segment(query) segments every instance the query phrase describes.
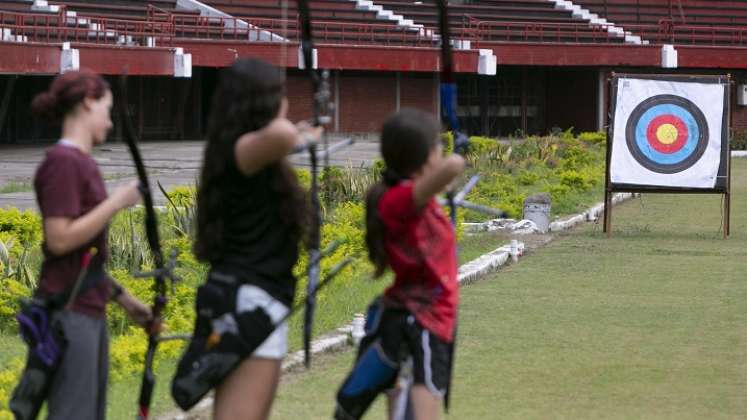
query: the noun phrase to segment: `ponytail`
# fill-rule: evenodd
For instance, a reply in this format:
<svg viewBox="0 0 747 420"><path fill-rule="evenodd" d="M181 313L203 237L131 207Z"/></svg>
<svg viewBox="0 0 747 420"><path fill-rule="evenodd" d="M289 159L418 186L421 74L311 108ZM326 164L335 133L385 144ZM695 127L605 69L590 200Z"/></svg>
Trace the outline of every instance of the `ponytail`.
<svg viewBox="0 0 747 420"><path fill-rule="evenodd" d="M438 123L431 115L419 110L404 108L388 117L382 128L381 139L381 153L387 168L381 173L381 180L369 189L366 196L366 233L365 238L370 260L375 266L374 277L378 278L385 272L388 265L388 260L384 244L385 228L378 209L380 200L389 187L393 187L426 164L429 154L438 143L440 127Z"/></svg>
<svg viewBox="0 0 747 420"><path fill-rule="evenodd" d="M388 260L384 245L384 239L385 227L381 218L378 210L380 199L389 188L397 184L405 178L398 174L392 169L388 167L382 172L382 179L371 187L369 189L366 196L366 232L365 239L369 255L369 259L374 265L374 277L378 278L385 272L388 265Z"/></svg>

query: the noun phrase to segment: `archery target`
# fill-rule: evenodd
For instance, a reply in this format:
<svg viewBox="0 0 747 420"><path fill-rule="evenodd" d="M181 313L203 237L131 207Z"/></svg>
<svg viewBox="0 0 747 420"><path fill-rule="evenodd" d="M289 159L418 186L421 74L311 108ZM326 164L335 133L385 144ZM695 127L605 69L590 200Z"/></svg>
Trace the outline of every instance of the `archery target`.
<svg viewBox="0 0 747 420"><path fill-rule="evenodd" d="M708 126L705 117L695 104L683 97L672 95L657 95L644 101L633 110L626 126L626 143L633 157L644 167L652 171L665 174L678 172L688 169L702 157L708 142Z"/></svg>
<svg viewBox="0 0 747 420"><path fill-rule="evenodd" d="M650 186L702 188L714 188L721 160L722 130L724 123L724 85L713 83L699 83L677 81L619 78L614 119L613 144L610 165L611 183Z"/></svg>

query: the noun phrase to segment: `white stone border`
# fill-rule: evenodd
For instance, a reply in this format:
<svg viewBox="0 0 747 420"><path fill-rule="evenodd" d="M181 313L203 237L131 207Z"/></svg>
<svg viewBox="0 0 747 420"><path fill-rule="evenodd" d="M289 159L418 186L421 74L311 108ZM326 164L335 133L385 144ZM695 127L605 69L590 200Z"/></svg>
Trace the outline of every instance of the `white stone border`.
<svg viewBox="0 0 747 420"><path fill-rule="evenodd" d="M555 221L550 223L549 230L551 232L556 232L569 229L583 222L596 220L604 211L604 203L600 202L587 210L581 213L565 219ZM615 205L625 201L634 197L634 193L615 193L612 198L612 204Z"/></svg>
<svg viewBox="0 0 747 420"><path fill-rule="evenodd" d="M731 152L731 157L734 158L742 158L747 157L747 150L734 150L732 151Z"/></svg>

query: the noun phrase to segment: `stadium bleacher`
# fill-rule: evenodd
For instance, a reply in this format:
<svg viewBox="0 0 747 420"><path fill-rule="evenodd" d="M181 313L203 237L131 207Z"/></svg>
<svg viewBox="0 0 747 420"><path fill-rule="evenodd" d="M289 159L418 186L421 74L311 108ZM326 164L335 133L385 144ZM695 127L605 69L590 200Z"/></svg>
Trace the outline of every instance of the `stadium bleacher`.
<svg viewBox="0 0 747 420"><path fill-rule="evenodd" d="M702 45L747 45L747 1L734 0L730 1L676 0L651 0L647 1L629 0L579 0L575 3L639 35L656 43L664 43Z"/></svg>

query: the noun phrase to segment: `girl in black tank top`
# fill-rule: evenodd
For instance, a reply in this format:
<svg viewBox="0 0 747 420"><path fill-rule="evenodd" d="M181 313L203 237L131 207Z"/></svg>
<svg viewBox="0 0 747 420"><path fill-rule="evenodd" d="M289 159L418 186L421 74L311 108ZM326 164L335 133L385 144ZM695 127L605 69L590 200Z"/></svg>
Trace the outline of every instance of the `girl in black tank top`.
<svg viewBox="0 0 747 420"><path fill-rule="evenodd" d="M273 328L272 317L287 312L293 301L296 282L291 270L298 260L298 247L308 223L309 214L306 196L297 181L294 171L285 158L293 149L309 139L318 139L322 131L304 124L295 125L286 118L287 104L284 75L274 67L256 59L237 61L222 73L214 98L198 195L197 237L194 249L197 258L211 265L210 277L198 293L198 315L195 336L200 334L201 293L207 295L206 286L231 284L235 291L225 302L218 302L215 306L257 309L260 316L243 317L236 308L239 341L243 346L240 360L215 385L214 419L263 419L268 417L278 381L286 344L286 328ZM196 402L181 400L177 394L189 391L189 383L179 381L194 375L188 370L203 360L191 353L207 346L195 338L183 358L172 387L175 399L184 407ZM208 329L215 335L215 322Z"/></svg>

